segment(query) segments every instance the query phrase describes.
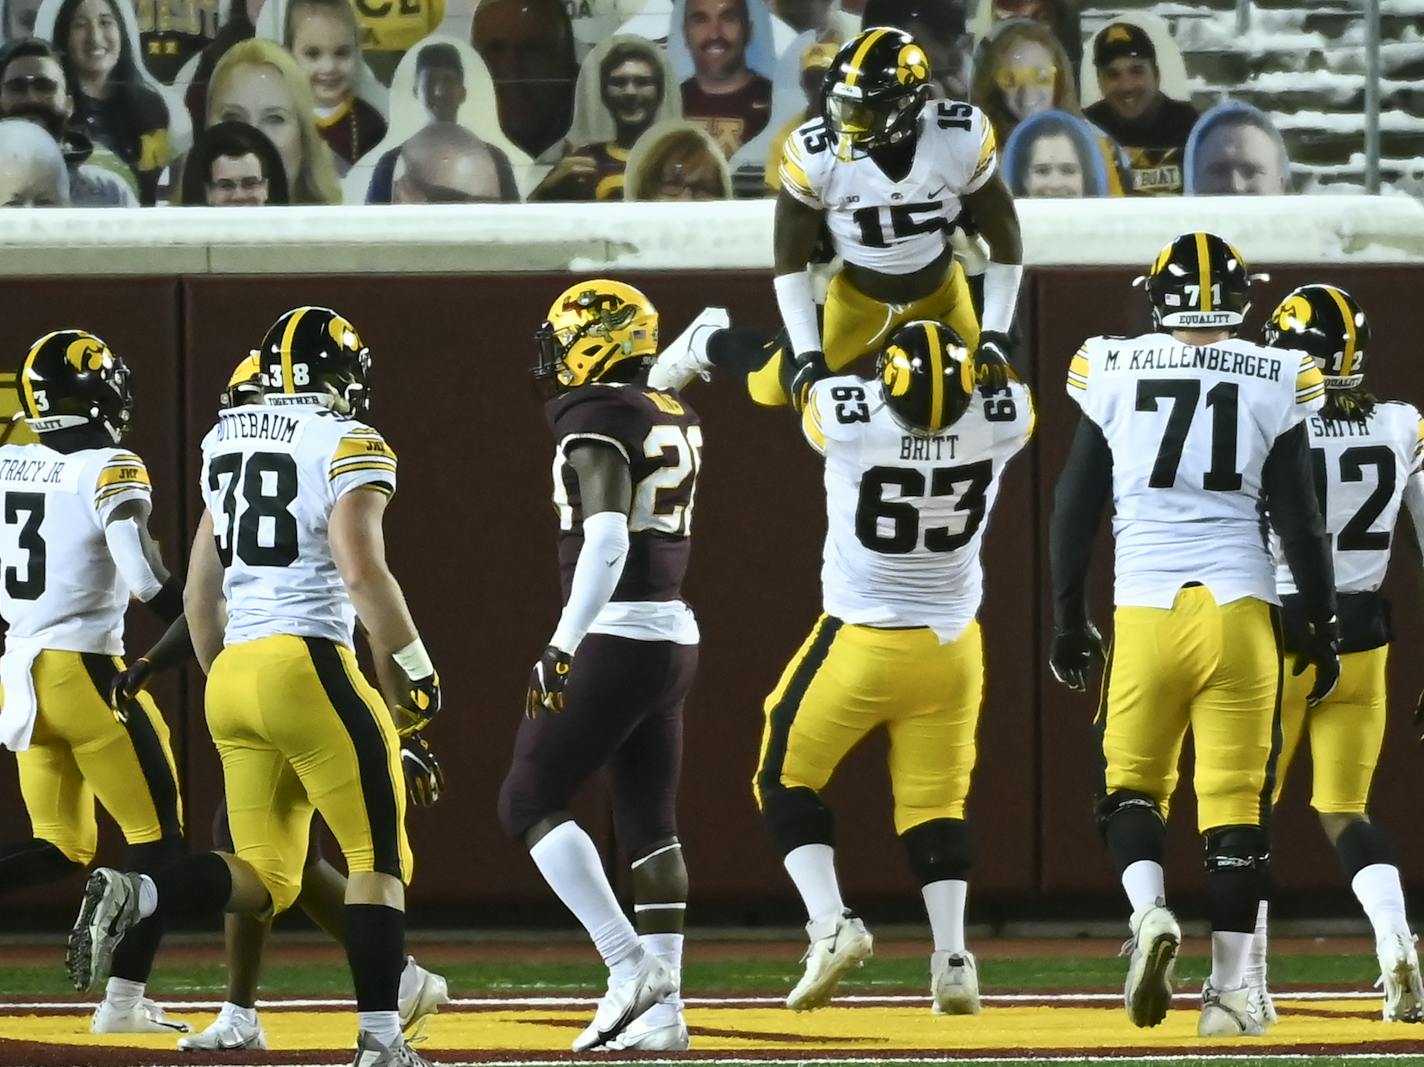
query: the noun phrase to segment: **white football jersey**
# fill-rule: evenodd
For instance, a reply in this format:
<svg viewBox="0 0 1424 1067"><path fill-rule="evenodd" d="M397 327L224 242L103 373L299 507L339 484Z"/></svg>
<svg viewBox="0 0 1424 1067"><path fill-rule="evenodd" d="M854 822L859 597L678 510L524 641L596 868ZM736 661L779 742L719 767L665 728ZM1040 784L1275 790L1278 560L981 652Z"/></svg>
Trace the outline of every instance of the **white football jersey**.
<svg viewBox="0 0 1424 1067"><path fill-rule="evenodd" d="M1278 604L1273 561L1268 547L1262 501L1262 471L1275 440L1323 404L1324 382L1312 359L1303 353L1266 348L1237 337L1202 346L1184 344L1168 334L1156 333L1131 338L1097 337L1088 339L1071 361L1066 391L1103 433L1112 451L1115 553L1115 602L1119 605L1170 608L1183 584L1195 581L1207 586L1221 605L1247 596Z"/></svg>
<svg viewBox="0 0 1424 1067"><path fill-rule="evenodd" d="M951 225L961 212L960 196L976 191L988 181L996 169L996 145L991 125L980 109L961 102L931 101L922 111L912 167L902 181L893 181L868 156L840 162L836 157L835 138L821 117L799 126L786 140L780 174L782 190L813 209L824 211L836 251L845 261L888 274L908 274L927 266L944 251Z"/></svg>
<svg viewBox="0 0 1424 1067"><path fill-rule="evenodd" d="M31 639L50 649L113 655L122 655L123 622L131 593L112 560L104 535L105 524L117 506L131 499L151 503L150 477L141 458L123 448L98 448L63 454L41 444L0 446L0 608L12 639Z"/></svg>
<svg viewBox="0 0 1424 1067"><path fill-rule="evenodd" d="M1378 403L1368 417L1359 421L1329 420L1317 414L1307 420L1317 492L1321 498L1323 516L1332 547L1336 586L1339 592L1373 592L1382 585L1388 565L1393 533L1406 492L1424 492L1424 423L1418 410L1408 403L1390 401ZM1278 539L1273 538L1279 592L1286 596L1297 592L1296 585L1279 549Z"/></svg>
<svg viewBox="0 0 1424 1067"><path fill-rule="evenodd" d="M982 594L981 542L1004 467L1031 437L1035 417L1029 389L1015 381L999 394L976 394L962 418L937 436L923 437L905 431L883 402L877 385L853 375L820 380L811 390L801 425L810 443L824 454L828 527L823 556L822 579L824 612L848 623L884 627L929 627L946 643L957 639L976 617Z"/></svg>
<svg viewBox="0 0 1424 1067"><path fill-rule="evenodd" d="M316 405L254 405L225 410L202 443L201 493L214 523L218 554L225 568L224 585L228 617L225 641L228 645L279 634L325 638L351 647L355 613L330 549L328 525L333 506L344 494L364 486L390 495L396 489L396 455L374 428Z"/></svg>

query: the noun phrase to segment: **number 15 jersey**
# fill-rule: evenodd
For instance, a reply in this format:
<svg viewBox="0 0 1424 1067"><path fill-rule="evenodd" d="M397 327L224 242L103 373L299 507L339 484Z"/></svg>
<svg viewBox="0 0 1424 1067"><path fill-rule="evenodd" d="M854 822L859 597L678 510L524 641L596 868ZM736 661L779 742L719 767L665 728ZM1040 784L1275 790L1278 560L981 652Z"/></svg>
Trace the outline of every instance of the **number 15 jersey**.
<svg viewBox="0 0 1424 1067"><path fill-rule="evenodd" d="M1089 338L1071 361L1066 391L1102 432L1112 452L1115 554L1115 604L1170 609L1181 586L1192 581L1206 586L1220 605L1248 596L1278 605L1273 564L1267 543L1262 486L1264 464L1277 439L1323 405L1324 381L1312 359L1303 353L1263 347L1236 337L1198 347L1159 333L1130 338Z"/></svg>
<svg viewBox="0 0 1424 1067"><path fill-rule="evenodd" d="M331 511L342 496L361 487L391 495L396 485L396 456L379 433L369 426L314 405L255 405L225 410L202 444L201 493L213 521L217 550L225 571L223 587L228 615L224 644L231 645L273 635L316 636L350 647L356 615L330 549L328 528Z"/></svg>
<svg viewBox="0 0 1424 1067"><path fill-rule="evenodd" d="M962 418L934 437L919 436L904 429L879 397L877 387L855 375L820 380L811 390L801 423L808 441L825 456L825 483L828 526L822 566L823 607L826 613L848 623L880 627L928 627L946 644L958 638L975 618L982 598L981 546L987 517L994 503L1004 467L1031 437L1035 417L1029 390L1016 381L998 393L977 392Z"/></svg>

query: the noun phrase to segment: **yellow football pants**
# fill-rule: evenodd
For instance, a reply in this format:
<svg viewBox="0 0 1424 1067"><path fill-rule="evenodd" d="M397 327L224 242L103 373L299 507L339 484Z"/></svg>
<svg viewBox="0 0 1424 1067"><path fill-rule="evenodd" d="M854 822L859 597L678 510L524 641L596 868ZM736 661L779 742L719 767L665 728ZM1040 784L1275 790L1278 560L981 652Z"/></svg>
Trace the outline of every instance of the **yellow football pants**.
<svg viewBox="0 0 1424 1067"><path fill-rule="evenodd" d="M17 754L21 791L35 837L55 845L69 860L86 866L94 856L97 840L95 798L113 818L130 844L144 844L183 836L182 812L168 728L152 697L142 692L129 707L128 722L121 725L108 704L108 683L124 666L122 660L104 655L45 649L36 659L31 671L39 710L28 750Z"/></svg>
<svg viewBox="0 0 1424 1067"><path fill-rule="evenodd" d="M1115 631L1104 709L1100 711L1106 791L1131 790L1155 799L1165 816L1178 780L1178 766L1183 740L1189 727L1194 739L1198 824L1200 832L1227 825L1261 825L1279 735L1277 721L1281 663L1275 609L1260 600L1245 598L1220 606L1204 585L1181 588L1171 609L1124 606L1115 611Z"/></svg>
<svg viewBox="0 0 1424 1067"><path fill-rule="evenodd" d="M940 287L927 297L906 305L892 305L879 302L860 292L839 272L831 281L825 306L822 344L828 368L833 372L840 372L865 355L876 352L899 326L913 320L930 319L945 323L961 336L971 352L976 348L980 330L963 270L958 260L952 262ZM786 406L788 399L781 382L783 353L778 352L760 369L748 376L748 389L755 402L766 406Z"/></svg>
<svg viewBox="0 0 1424 1067"><path fill-rule="evenodd" d="M754 790L760 807L764 791L777 785L820 791L855 744L883 723L890 737L889 771L893 790L897 834L934 819L963 819L976 753L976 734L984 677L981 631L976 620L959 639L943 646L931 629L880 629L848 624L823 614L765 702L766 721Z"/></svg>
<svg viewBox="0 0 1424 1067"><path fill-rule="evenodd" d="M1274 799L1278 801L1289 765L1307 728L1313 769L1312 808L1323 814L1364 814L1385 731L1388 645L1375 649L1341 656L1341 678L1334 692L1314 709L1306 707L1306 698L1315 680L1315 667L1309 667L1299 676L1291 676L1292 656L1285 657L1282 705L1282 745Z"/></svg>
<svg viewBox="0 0 1424 1067"><path fill-rule="evenodd" d="M256 869L272 896L275 913L289 908L299 894L313 808L320 812L344 853L349 873L377 871L409 881L414 864L404 826L406 798L399 739L383 700L362 675L352 651L329 641L282 635L227 646L213 664L206 688L207 722L222 760L231 832L238 855Z"/></svg>

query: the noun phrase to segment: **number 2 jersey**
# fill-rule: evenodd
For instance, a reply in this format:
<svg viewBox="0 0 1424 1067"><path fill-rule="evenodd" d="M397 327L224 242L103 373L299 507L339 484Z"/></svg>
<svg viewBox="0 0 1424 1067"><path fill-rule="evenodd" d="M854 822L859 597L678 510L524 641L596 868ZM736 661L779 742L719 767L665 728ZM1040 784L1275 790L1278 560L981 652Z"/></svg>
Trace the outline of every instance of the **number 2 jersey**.
<svg viewBox="0 0 1424 1067"><path fill-rule="evenodd" d="M131 500L151 501L150 477L141 458L122 448L88 449L65 454L40 444L0 446L0 602L0 611L8 625L7 641L32 641L42 648L122 656L123 621L131 593L112 560L105 538L105 526L116 507Z"/></svg>
<svg viewBox="0 0 1424 1067"><path fill-rule="evenodd" d="M922 109L912 167L902 181L891 180L872 159L864 156L847 161L836 159L835 140L821 117L801 125L787 139L780 171L781 189L805 205L824 212L836 252L850 263L892 275L908 274L927 266L943 253L947 236L961 211L961 197L982 187L996 171L996 148L993 130L983 112L968 104L933 100Z"/></svg>
<svg viewBox="0 0 1424 1067"><path fill-rule="evenodd" d="M622 574L612 596L591 627L589 632L690 645L700 640L694 616L680 595L690 556L692 515L703 441L699 416L676 394L632 384L588 384L548 401L545 414L556 441L552 473L554 506L559 518L559 560L563 600L568 598L578 558L584 546L582 505L577 474L568 461L569 451L580 443L593 442L614 447L629 464L633 493L628 523L629 548Z"/></svg>
<svg viewBox="0 0 1424 1067"><path fill-rule="evenodd" d="M982 597L981 543L1005 465L1030 439L1035 419L1030 391L1017 381L996 394L977 391L963 417L940 433L928 438L907 432L880 398L878 386L853 375L823 379L812 388L801 421L810 444L823 454L828 527L823 554L822 583L824 612L847 623L879 627L928 627L946 644L958 638L976 617Z"/></svg>
<svg viewBox="0 0 1424 1067"><path fill-rule="evenodd" d="M1300 352L1266 348L1235 337L1201 346L1184 343L1165 333L1128 338L1089 338L1071 361L1066 391L1102 433L1112 451L1116 605L1170 608L1181 586L1194 581L1206 586L1220 605L1248 596L1279 604L1263 509L1262 470L1275 441L1323 404L1324 380L1310 357Z"/></svg>
<svg viewBox="0 0 1424 1067"><path fill-rule="evenodd" d="M351 647L356 613L337 568L329 541L329 518L339 498L361 488L390 495L396 488L397 457L379 433L368 425L316 405L241 406L224 411L202 442L201 493L213 521L218 553L225 568L223 587L228 617L224 644L231 645L273 635L315 636Z"/></svg>

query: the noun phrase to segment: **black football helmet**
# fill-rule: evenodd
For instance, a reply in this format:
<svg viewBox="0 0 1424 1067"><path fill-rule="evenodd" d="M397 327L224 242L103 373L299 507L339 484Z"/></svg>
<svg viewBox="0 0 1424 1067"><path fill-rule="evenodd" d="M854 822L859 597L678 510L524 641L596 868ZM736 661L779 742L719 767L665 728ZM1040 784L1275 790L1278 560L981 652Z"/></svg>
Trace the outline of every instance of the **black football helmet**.
<svg viewBox="0 0 1424 1067"><path fill-rule="evenodd" d="M1363 310L1350 294L1336 287L1324 284L1309 284L1295 289L1283 299L1273 312L1263 329L1263 341L1269 347L1302 351L1312 356L1324 376L1327 389L1353 389L1362 384L1368 350L1372 339L1371 326Z"/></svg>
<svg viewBox="0 0 1424 1067"><path fill-rule="evenodd" d="M894 144L915 131L920 114L929 98L931 67L927 54L909 33L891 27L867 28L839 49L823 82L820 107L828 128L837 137L836 152L841 161L856 158L877 147Z"/></svg>
<svg viewBox="0 0 1424 1067"><path fill-rule="evenodd" d="M19 374L21 415L36 434L91 425L104 427L115 442L121 440L133 416L132 372L101 338L85 330L67 329L49 333L31 344Z"/></svg>
<svg viewBox="0 0 1424 1067"><path fill-rule="evenodd" d="M292 397L310 398L314 396L344 414L362 415L369 407L370 395L369 377L371 362L369 350L351 322L328 307L302 306L286 312L270 328L256 353L265 379L267 403L280 404Z"/></svg>
<svg viewBox="0 0 1424 1067"><path fill-rule="evenodd" d="M876 371L883 400L897 422L909 432L922 436L933 436L954 424L968 408L975 386L974 370L971 355L963 339L948 326L934 320L915 320L897 328L877 357Z"/></svg>
<svg viewBox="0 0 1424 1067"><path fill-rule="evenodd" d="M1162 250L1143 279L1152 309L1154 325L1158 328L1233 328L1241 325L1250 307L1249 294L1251 279L1246 262L1233 245L1216 235L1204 231L1181 234Z"/></svg>

